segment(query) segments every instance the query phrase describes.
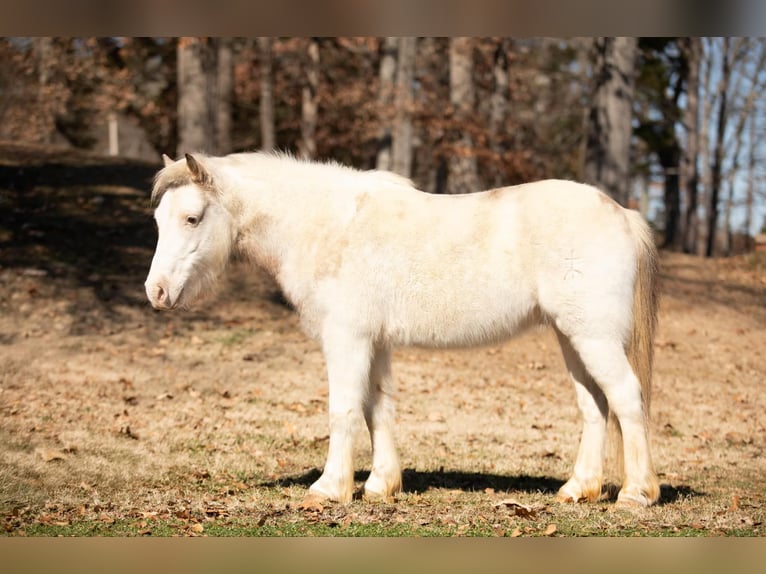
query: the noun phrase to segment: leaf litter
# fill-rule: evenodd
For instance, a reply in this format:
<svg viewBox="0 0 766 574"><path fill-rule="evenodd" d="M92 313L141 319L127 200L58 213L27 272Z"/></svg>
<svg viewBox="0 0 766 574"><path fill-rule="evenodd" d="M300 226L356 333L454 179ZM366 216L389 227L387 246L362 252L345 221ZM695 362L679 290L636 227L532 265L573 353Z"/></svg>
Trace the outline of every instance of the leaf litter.
<svg viewBox="0 0 766 574"><path fill-rule="evenodd" d="M4 533L23 533L36 523L63 528L89 520L111 529L134 520L139 533L149 535L156 524L166 523L183 535L205 535L213 524L234 521L256 527L322 523L340 531L352 524L376 524L456 534L479 532L508 536L640 532L649 534L688 527L706 533L762 535L766 501L766 432L762 420L766 399L757 392L766 363L760 344L766 334L765 259L704 260L679 254L662 254L663 294L653 404L654 450L663 485L662 504L635 517L603 512L607 505L550 505L556 488L570 473L581 423L553 335L538 331L484 352L406 350L394 356L394 375L399 391L397 432L402 463L418 470L405 477L405 491L383 506L356 500L349 505L323 504L301 508L300 502L322 466L327 447L326 388L321 350L301 335L295 313L275 302L276 286L263 276L234 265L214 306L173 315L149 312L140 289L153 248L151 215L144 201L122 207L135 218L138 241L95 265L115 264L115 269L56 270L30 275L10 266L0 269L0 390L0 461L0 514ZM97 283L112 275L121 278L111 301L103 301L98 290L77 280L98 271ZM231 343L231 326L253 328L243 342ZM87 214L108 224L111 206L105 201L105 212ZM362 449L356 469L369 465L369 454ZM82 433L68 441L56 438L75 429ZM64 192L52 205L68 203ZM534 477L531 487L522 474Z"/></svg>

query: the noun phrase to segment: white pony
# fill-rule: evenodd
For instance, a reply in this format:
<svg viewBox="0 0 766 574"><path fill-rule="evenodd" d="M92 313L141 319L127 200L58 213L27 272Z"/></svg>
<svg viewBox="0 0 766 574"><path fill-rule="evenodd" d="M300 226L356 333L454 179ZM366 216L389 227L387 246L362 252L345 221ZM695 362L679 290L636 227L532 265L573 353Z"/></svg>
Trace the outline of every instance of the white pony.
<svg viewBox="0 0 766 574"><path fill-rule="evenodd" d="M504 340L530 325L550 324L558 336L584 421L580 446L572 476L558 492L559 501L594 501L601 496L607 417L614 415L621 429L624 479L617 501L620 505L649 506L658 500L660 489L651 461L647 429L653 338L657 308L657 255L649 228L638 213L623 208L593 187L566 181L552 180L458 196L431 195L414 189L410 181L385 171L360 171L334 164L313 163L281 155L254 153L217 157L187 155L176 163L165 156L165 167L156 176L152 196L160 236L145 286L148 299L157 310L184 307L211 290L233 253L240 254L271 273L299 314L306 333L321 342L329 380L329 449L325 469L308 494L348 503L353 493L352 436L363 419L371 435L373 460L364 495L389 497L401 488L401 471L394 440L394 411L390 358L393 345L442 347L480 345Z"/></svg>

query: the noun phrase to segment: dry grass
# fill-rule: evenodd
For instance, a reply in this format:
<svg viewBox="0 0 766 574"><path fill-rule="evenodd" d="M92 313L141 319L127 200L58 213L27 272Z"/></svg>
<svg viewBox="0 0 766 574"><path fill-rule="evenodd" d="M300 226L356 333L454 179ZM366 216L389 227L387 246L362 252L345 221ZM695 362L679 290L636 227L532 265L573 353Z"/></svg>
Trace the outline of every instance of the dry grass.
<svg viewBox="0 0 766 574"><path fill-rule="evenodd" d="M53 189L35 183L23 198L15 191L4 191L4 199L32 218L0 218L0 458L0 514L6 534L71 534L466 535L499 536L552 535L763 535L766 512L765 423L766 274L762 257L709 262L681 255L663 256L663 299L657 356L653 427L655 457L663 488L660 505L635 513L615 512L611 504L556 505L552 496L568 475L577 448L579 417L553 334L539 330L500 347L463 351L400 350L393 356L398 392L398 436L404 472L404 492L389 502L300 508L307 487L318 475L327 449L326 392L322 357L316 344L301 335L295 315L279 302L276 287L266 278L235 265L219 298L204 310L175 314L155 314L143 300L142 283L154 240L146 196L120 188L97 188L100 200L91 202L94 187L80 183ZM357 478L360 485L369 466L369 445L360 431ZM111 236L108 223L117 208L128 223L130 233ZM77 218L80 234L64 216Z"/></svg>

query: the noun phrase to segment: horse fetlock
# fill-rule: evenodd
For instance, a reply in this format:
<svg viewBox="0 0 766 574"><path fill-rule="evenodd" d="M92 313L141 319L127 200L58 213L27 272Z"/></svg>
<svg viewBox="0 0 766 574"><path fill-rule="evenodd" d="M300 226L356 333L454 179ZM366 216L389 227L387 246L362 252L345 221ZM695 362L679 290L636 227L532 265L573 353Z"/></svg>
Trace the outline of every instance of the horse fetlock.
<svg viewBox="0 0 766 574"><path fill-rule="evenodd" d="M565 503L594 502L600 498L602 489L602 480L598 478L581 479L576 477L573 477L559 489L556 499L560 502Z"/></svg>

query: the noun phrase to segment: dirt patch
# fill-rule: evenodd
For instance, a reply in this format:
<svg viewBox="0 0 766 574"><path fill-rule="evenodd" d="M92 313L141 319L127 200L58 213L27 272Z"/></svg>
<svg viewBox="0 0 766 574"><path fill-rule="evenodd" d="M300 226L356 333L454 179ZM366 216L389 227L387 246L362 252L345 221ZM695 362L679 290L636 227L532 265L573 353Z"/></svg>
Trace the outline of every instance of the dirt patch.
<svg viewBox="0 0 766 574"><path fill-rule="evenodd" d="M154 313L144 299L143 285L156 237L149 207L150 179L157 166L4 146L0 146L0 401L0 516L9 535L48 525L73 525L87 520L109 526L128 520L139 534L163 518L175 523L173 532L192 535L228 524L272 534L304 532L295 528L320 524L341 533L363 524L377 523L397 534L433 526L441 534L525 535L530 534L763 534L766 498L766 395L764 391L766 324L766 262L762 256L710 261L671 253L662 256L662 298L652 422L654 453L663 488L660 505L634 516L611 512L609 504L555 505L552 495L567 478L576 453L581 422L553 333L541 329L501 346L463 351L397 350L393 364L398 397L398 439L404 472L404 493L384 505L362 502L309 509L299 507L307 486L318 477L327 449L327 396L323 360L317 344L303 337L296 318L269 277L235 263L219 295L200 310L173 314ZM369 469L370 454L366 436L359 432L357 465L359 485Z"/></svg>

